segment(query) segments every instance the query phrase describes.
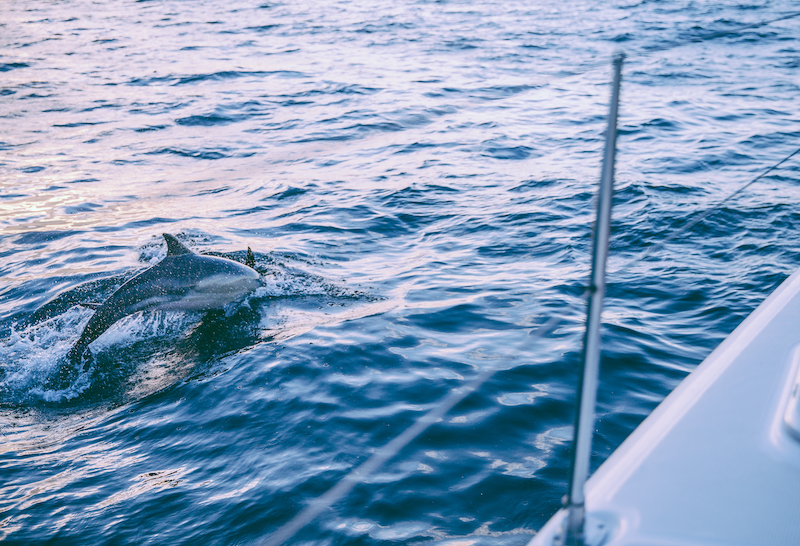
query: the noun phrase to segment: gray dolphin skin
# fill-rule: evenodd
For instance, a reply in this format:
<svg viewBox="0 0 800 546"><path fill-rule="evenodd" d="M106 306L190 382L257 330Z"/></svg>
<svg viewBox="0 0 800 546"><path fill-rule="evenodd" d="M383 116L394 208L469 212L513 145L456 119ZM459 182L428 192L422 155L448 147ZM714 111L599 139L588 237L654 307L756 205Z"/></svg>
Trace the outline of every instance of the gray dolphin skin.
<svg viewBox="0 0 800 546"><path fill-rule="evenodd" d="M169 234L163 234L168 248L167 256L157 264L129 280L113 293L105 302L98 306L78 340L69 351L68 358L73 361L82 358L91 343L122 318L140 311L154 310L206 311L220 308L247 295L261 285L260 276L252 267L254 263L252 252L248 249L248 266L225 258L197 255Z"/></svg>

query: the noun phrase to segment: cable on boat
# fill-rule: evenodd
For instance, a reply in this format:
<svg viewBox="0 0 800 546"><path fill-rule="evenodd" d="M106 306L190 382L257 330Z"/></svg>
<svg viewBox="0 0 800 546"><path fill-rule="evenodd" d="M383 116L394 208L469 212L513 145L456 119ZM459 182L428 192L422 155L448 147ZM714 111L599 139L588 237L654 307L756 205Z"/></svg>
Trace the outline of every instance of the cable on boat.
<svg viewBox="0 0 800 546"><path fill-rule="evenodd" d="M285 543L307 524L314 520L323 511L329 508L336 502L351 491L355 486L364 481L383 464L392 458L402 449L424 432L433 424L440 422L447 412L469 395L477 390L499 371L507 368L492 366L485 369L468 382L454 389L431 409L418 419L407 429L382 447L378 448L367 460L338 481L334 486L321 496L313 500L306 508L268 537L262 544L273 546L278 546ZM527 339L514 352L513 356L503 356L502 361L517 360L523 349L542 338L554 329L562 317L552 314L544 323L530 333Z"/></svg>
<svg viewBox="0 0 800 546"><path fill-rule="evenodd" d="M406 430L372 454L367 460L338 481L331 489L313 501L293 518L268 537L261 543L277 546L285 543L306 525L348 493L357 485L363 482L374 472L432 425L438 422L457 404L480 387L498 372L507 369L499 366L485 369L468 382L460 387L455 388L429 411L419 418ZM654 252L676 237L690 229L714 212L720 209L722 205L761 179L800 152L799 148L721 200L658 244L648 248L637 257L627 262L613 273L620 273L637 263L641 262ZM549 316L545 322L529 334L528 338L509 355L503 357L502 361L517 360L526 348L555 329L562 316L553 314ZM590 291L587 287L578 297L585 300L589 295Z"/></svg>
<svg viewBox="0 0 800 546"><path fill-rule="evenodd" d="M271 546L278 546L285 543L306 525L348 493L357 485L363 482L374 472L432 425L438 422L457 404L480 387L498 372L507 369L499 366L485 369L468 382L460 387L455 388L429 411L419 418L407 429L382 447L378 448L367 460L338 481L334 486L321 496L315 499L297 515L262 542ZM654 252L662 248L669 242L690 229L718 210L727 202L772 172L800 152L798 148L778 162L719 201L715 205L701 213L694 219L677 230L661 242L648 248L635 258L625 263L613 272L617 274L625 271L635 264L642 262ZM503 356L502 361L517 360L526 348L555 329L562 316L553 314L548 317L544 323L529 334L528 339L512 351L513 355ZM591 291L587 288L577 298L586 299Z"/></svg>
<svg viewBox="0 0 800 546"><path fill-rule="evenodd" d="M355 486L364 481L374 472L425 431L433 424L440 421L452 408L469 395L477 390L499 371L506 369L501 367L488 367L463 386L455 388L429 411L419 418L407 429L375 452L364 462L338 481L336 485L321 496L313 500L308 506L266 539L263 543L278 546L286 542L321 513L350 492ZM659 243L648 248L635 258L628 261L613 272L618 274L643 261L653 253L693 227L718 210L727 202L778 168L800 152L799 148L794 151L707 209ZM529 334L528 339L513 351L513 355L503 356L504 361L518 359L527 347L553 330L561 319L560 315L550 315L544 323ZM587 287L578 297L585 300L589 295L590 291Z"/></svg>
<svg viewBox="0 0 800 546"><path fill-rule="evenodd" d="M286 542L321 513L350 492L355 486L364 481L374 472L425 431L433 424L437 423L455 406L470 394L478 390L481 386L498 372L507 368L496 366L485 369L464 385L454 389L430 410L418 419L406 430L372 454L367 460L338 481L336 485L312 502L292 519L267 538L263 543L278 546ZM798 148L751 180L741 186L703 212L659 243L648 248L635 258L625 263L613 272L617 274L625 271L635 264L642 262L653 253L662 248L669 242L690 229L718 210L726 203L782 165L800 152ZM563 316L553 314L539 327L531 331L526 340L512 351L512 355L503 356L502 361L516 360L532 344L554 330ZM587 288L577 298L586 299L591 291Z"/></svg>
<svg viewBox="0 0 800 546"><path fill-rule="evenodd" d="M646 47L638 51L630 52L626 50L626 59L637 59L650 57L655 54L690 45L728 36L733 36L745 31L751 30L769 25L773 23L800 17L800 10L772 19L744 25L734 29L724 30L709 33L680 40L673 43L660 46ZM547 77L528 85L529 90L541 88L561 79L582 75L607 66L607 60L597 60L586 64L576 69L560 74Z"/></svg>
<svg viewBox="0 0 800 546"><path fill-rule="evenodd" d="M800 16L800 12L793 12L777 18L763 21L742 26L738 28L729 30L719 31L691 38L671 45L660 47L646 48L647 53L654 53L668 50L709 40L737 34L743 31L750 30L771 24L777 22L794 18Z"/></svg>
<svg viewBox="0 0 800 546"><path fill-rule="evenodd" d="M418 419L407 429L383 446L377 449L369 458L347 474L325 493L310 502L304 509L262 542L271 546L281 546L320 514L346 495L357 485L364 482L369 476L435 423L440 422L449 411L469 395L477 390L498 372L506 368L494 366L485 369L468 382L454 389L431 409ZM656 245L649 247L638 256L626 262L613 272L618 274L639 263L680 235L686 232L723 206L727 202L778 168L800 152L800 147L719 201ZM728 31L721 31L697 37L675 44L638 53L637 58L687 45L734 34L800 16L800 12L794 12L781 17L748 25ZM527 339L512 351L512 355L502 356L502 361L517 360L527 347L551 332L563 317L553 314L541 325L530 332ZM550 81L582 74L608 64L604 61L595 63L576 72L550 78ZM590 285L577 297L588 300L593 291Z"/></svg>
<svg viewBox="0 0 800 546"><path fill-rule="evenodd" d="M720 209L727 202L760 180L787 161L800 152L800 147L778 162L768 168L763 172L728 195L716 203L711 207L700 213L692 220L685 224L658 243L647 248L636 257L626 262L614 271L618 273L624 272L634 265L643 261L655 252L663 248L670 242L679 236L685 233L712 214Z"/></svg>

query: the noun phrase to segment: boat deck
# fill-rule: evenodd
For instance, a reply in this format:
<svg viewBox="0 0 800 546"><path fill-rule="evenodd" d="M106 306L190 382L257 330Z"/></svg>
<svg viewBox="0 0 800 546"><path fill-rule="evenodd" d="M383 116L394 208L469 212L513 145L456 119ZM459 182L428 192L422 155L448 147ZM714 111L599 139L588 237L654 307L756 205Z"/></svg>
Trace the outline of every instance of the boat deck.
<svg viewBox="0 0 800 546"><path fill-rule="evenodd" d="M595 473L587 483L587 538L590 544L622 545L800 545L800 386L800 270L780 285L715 351L668 396ZM531 542L531 546L551 544L565 513L562 509Z"/></svg>

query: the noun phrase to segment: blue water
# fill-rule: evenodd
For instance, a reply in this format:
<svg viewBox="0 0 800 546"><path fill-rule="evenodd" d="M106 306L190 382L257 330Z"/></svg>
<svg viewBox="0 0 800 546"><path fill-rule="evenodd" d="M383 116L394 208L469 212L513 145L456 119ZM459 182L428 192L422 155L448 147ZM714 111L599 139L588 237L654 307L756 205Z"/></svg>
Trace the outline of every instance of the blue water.
<svg viewBox="0 0 800 546"><path fill-rule="evenodd" d="M557 509L566 486L575 387L585 307L580 295L588 275L594 197L608 105L611 54L625 49L617 180L594 465L599 465L674 387L800 263L800 161L789 161L699 224L634 265L625 265L800 145L800 17L771 22L797 9L791 1L562 2L418 1L250 2L34 0L4 3L0 20L0 439L0 536L7 544L258 544L457 388L490 367L498 373L290 540L296 544L523 545ZM240 303L207 315L157 311L122 320L92 345L94 365L65 390L48 390L47 381L93 312L75 303L102 300L125 280L165 256L162 233L174 233L192 249L241 259L248 246L254 249L265 286ZM528 344L532 331L554 314L561 320L545 338Z"/></svg>

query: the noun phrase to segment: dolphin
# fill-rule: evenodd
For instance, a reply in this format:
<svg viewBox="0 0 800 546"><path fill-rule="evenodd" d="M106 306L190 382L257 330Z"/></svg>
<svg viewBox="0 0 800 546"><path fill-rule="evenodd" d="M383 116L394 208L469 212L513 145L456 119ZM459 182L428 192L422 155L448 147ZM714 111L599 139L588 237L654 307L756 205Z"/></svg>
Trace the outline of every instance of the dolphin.
<svg viewBox="0 0 800 546"><path fill-rule="evenodd" d="M88 352L89 345L120 319L140 311L156 310L206 311L221 308L229 303L239 300L262 285L259 274L254 268L254 256L248 247L247 265L220 257L198 255L178 241L173 235L163 234L167 247L167 255L163 260L123 284L103 304L82 304L96 309L80 337L67 354L70 362L77 362Z"/></svg>

